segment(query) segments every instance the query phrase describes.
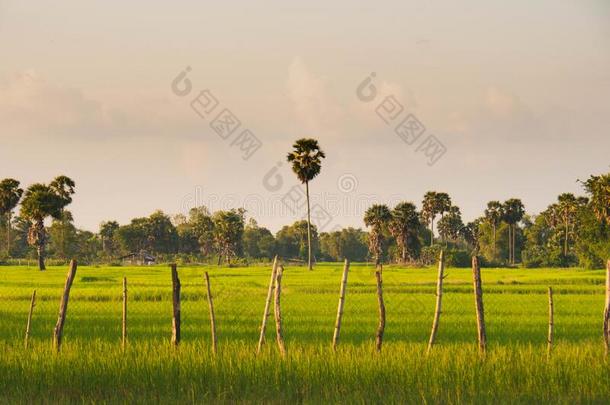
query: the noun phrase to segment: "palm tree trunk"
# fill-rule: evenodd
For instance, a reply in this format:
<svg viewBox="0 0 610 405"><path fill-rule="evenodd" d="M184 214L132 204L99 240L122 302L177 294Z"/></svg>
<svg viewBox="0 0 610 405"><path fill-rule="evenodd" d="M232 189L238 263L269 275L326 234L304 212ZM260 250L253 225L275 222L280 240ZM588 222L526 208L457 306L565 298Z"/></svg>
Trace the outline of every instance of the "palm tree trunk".
<svg viewBox="0 0 610 405"><path fill-rule="evenodd" d="M514 224L510 226L512 227L511 237L512 248L510 251L510 256L511 264L515 265L515 232L517 229L516 225Z"/></svg>
<svg viewBox="0 0 610 405"><path fill-rule="evenodd" d="M493 228L493 258L495 262L496 256L496 240L497 242L496 233L496 225L494 225Z"/></svg>
<svg viewBox="0 0 610 405"><path fill-rule="evenodd" d="M10 257L10 241L11 221L11 213L10 210L7 214L7 257Z"/></svg>
<svg viewBox="0 0 610 405"><path fill-rule="evenodd" d="M434 232L434 218L432 218L431 221L430 232L431 230L430 242L430 246L433 246Z"/></svg>
<svg viewBox="0 0 610 405"><path fill-rule="evenodd" d="M310 202L308 182L305 182L306 187L307 209L307 226L308 248L308 268L311 272L312 268L312 257L311 234L311 230L310 207Z"/></svg>
<svg viewBox="0 0 610 405"><path fill-rule="evenodd" d="M39 270L42 271L46 270L45 264L44 261L44 246L43 244L39 244L37 248Z"/></svg>
<svg viewBox="0 0 610 405"><path fill-rule="evenodd" d="M508 229L508 264L510 265L512 262L512 242L511 235L512 225L510 224L508 224L509 228Z"/></svg>
<svg viewBox="0 0 610 405"><path fill-rule="evenodd" d="M567 256L568 248L568 232L569 234L568 226L568 222L566 217L565 224L565 231L564 250L564 256Z"/></svg>

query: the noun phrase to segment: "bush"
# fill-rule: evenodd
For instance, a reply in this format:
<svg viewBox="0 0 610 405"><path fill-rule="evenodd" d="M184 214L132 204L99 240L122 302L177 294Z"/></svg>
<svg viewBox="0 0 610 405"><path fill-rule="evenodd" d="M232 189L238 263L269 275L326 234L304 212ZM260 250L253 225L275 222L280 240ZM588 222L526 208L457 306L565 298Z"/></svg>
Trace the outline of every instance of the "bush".
<svg viewBox="0 0 610 405"><path fill-rule="evenodd" d="M469 251L461 249L447 248L444 249L442 245L435 245L433 246L424 247L421 249L420 262L421 265L429 266L437 264L441 250L445 250L445 263L447 267L470 267L471 263L471 255Z"/></svg>

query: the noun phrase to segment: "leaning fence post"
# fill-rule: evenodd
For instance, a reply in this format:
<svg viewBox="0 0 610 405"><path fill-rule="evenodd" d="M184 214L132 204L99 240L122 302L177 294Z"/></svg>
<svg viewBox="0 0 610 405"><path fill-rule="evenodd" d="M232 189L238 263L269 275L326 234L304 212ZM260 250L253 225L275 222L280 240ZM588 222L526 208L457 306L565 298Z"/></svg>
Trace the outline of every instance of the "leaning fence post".
<svg viewBox="0 0 610 405"><path fill-rule="evenodd" d="M549 285L548 289L548 293L549 315L548 327L547 350L547 355L550 356L551 354L553 344L554 332L554 312L553 293L553 289Z"/></svg>
<svg viewBox="0 0 610 405"><path fill-rule="evenodd" d="M123 279L122 308L122 349L125 350L127 341L127 279L125 276Z"/></svg>
<svg viewBox="0 0 610 405"><path fill-rule="evenodd" d="M265 340L265 335L267 320L269 316L270 305L273 297L273 293L276 276L277 272L278 258L279 257L275 256L273 263L270 282L268 289L268 293L266 299L264 313L261 327L259 340L257 350L257 354L260 353Z"/></svg>
<svg viewBox="0 0 610 405"><path fill-rule="evenodd" d="M276 336L278 347L282 357L286 357L286 349L283 337L282 324L281 309L280 305L281 289L281 283L283 272L283 266L279 265L277 270L275 288L274 313L275 317L276 329Z"/></svg>
<svg viewBox="0 0 610 405"><path fill-rule="evenodd" d="M212 345L212 351L215 355L217 351L217 340L216 333L215 316L213 302L213 298L211 293L210 282L208 272L204 272L204 276L206 284L207 294L207 298L209 306L210 318L211 331Z"/></svg>
<svg viewBox="0 0 610 405"><path fill-rule="evenodd" d="M31 325L34 307L35 307L36 294L36 290L34 288L31 299L31 303L27 320L27 322L25 334L25 349L27 349L28 348L29 338L31 330Z"/></svg>
<svg viewBox="0 0 610 405"><path fill-rule="evenodd" d="M477 256L473 256L472 261L473 281L474 285L475 303L477 323L478 339L479 349L484 353L486 349L486 332L484 316L483 297L480 269Z"/></svg>
<svg viewBox="0 0 610 405"><path fill-rule="evenodd" d="M172 286L172 302L173 306L172 329L172 336L171 341L173 345L177 346L180 341L180 296L181 286L180 281L178 275L177 268L176 264L171 264Z"/></svg>
<svg viewBox="0 0 610 405"><path fill-rule="evenodd" d="M348 259L345 259L343 272L340 290L340 294L337 313L332 345L334 350L336 350L339 338L342 319L344 305L348 273L350 264Z"/></svg>
<svg viewBox="0 0 610 405"><path fill-rule="evenodd" d="M443 290L444 268L445 265L444 260L444 252L442 249L439 256L438 275L436 293L436 301L435 310L432 328L428 346L427 353L430 353L431 349L434 344L438 329L440 318L441 313L442 297Z"/></svg>
<svg viewBox="0 0 610 405"><path fill-rule="evenodd" d="M64 290L61 300L60 304L58 320L54 329L53 338L53 346L59 353L61 345L63 330L65 322L67 312L69 296L70 290L74 280L77 268L77 262L73 259L70 263L69 271L68 271L65 283Z"/></svg>
<svg viewBox="0 0 610 405"><path fill-rule="evenodd" d="M379 321L378 328L376 334L376 349L379 353L381 351L386 319L386 314L382 288L382 265L379 265L375 273L376 280L377 286L377 294L379 310Z"/></svg>
<svg viewBox="0 0 610 405"><path fill-rule="evenodd" d="M606 264L606 304L604 308L604 344L606 351L606 356L608 356L608 352L610 349L610 260L609 258Z"/></svg>

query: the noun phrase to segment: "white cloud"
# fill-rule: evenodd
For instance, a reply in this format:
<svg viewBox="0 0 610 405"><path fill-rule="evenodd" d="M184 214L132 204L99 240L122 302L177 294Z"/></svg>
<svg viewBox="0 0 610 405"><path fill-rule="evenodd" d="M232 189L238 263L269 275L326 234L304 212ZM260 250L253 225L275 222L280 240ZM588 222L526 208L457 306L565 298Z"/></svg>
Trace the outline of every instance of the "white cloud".
<svg viewBox="0 0 610 405"><path fill-rule="evenodd" d="M287 83L288 94L294 105L296 117L303 128L316 134L324 134L331 135L337 132L339 123L343 114L342 107L333 99L328 90L328 84L321 78L314 75L299 57L293 59L289 69L289 73Z"/></svg>

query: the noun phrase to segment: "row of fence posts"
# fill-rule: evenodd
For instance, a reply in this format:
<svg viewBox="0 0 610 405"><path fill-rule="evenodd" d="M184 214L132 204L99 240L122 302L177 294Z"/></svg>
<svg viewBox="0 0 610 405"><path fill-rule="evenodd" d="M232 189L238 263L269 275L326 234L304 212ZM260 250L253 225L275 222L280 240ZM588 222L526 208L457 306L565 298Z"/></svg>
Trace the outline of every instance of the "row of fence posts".
<svg viewBox="0 0 610 405"><path fill-rule="evenodd" d="M286 356L287 352L283 336L281 308L281 284L284 268L276 255L273 262L256 354L260 353L265 342L266 331L272 300L278 350L282 356ZM472 259L473 285L476 317L478 346L481 353L485 353L487 344L481 275L478 259L475 255ZM70 290L76 274L77 266L76 260L71 260L60 302L58 319L53 331L53 347L59 352L61 347L64 325L66 320ZM176 264L170 265L172 282L172 328L171 343L176 346L181 342L181 309L180 305L181 285ZM436 302L431 332L426 353L430 353L435 342L439 326L442 309L443 281L446 277L445 272L445 254L441 250L439 258L436 291ZM386 321L386 311L383 296L382 265L377 265L375 273L379 320L375 336L375 349L381 351ZM348 276L350 262L345 259L340 287L338 308L332 340L332 348L336 351L339 340L346 296ZM610 350L610 258L606 267L605 300L603 319L603 337L606 357ZM215 355L217 349L216 319L208 272L203 272L209 311L212 351ZM551 355L554 338L554 308L552 287L548 287L548 318L547 355ZM122 296L122 333L121 340L123 351L127 344L127 278L124 276ZM32 294L25 332L25 348L27 349L31 332L34 309L36 302L36 289Z"/></svg>

